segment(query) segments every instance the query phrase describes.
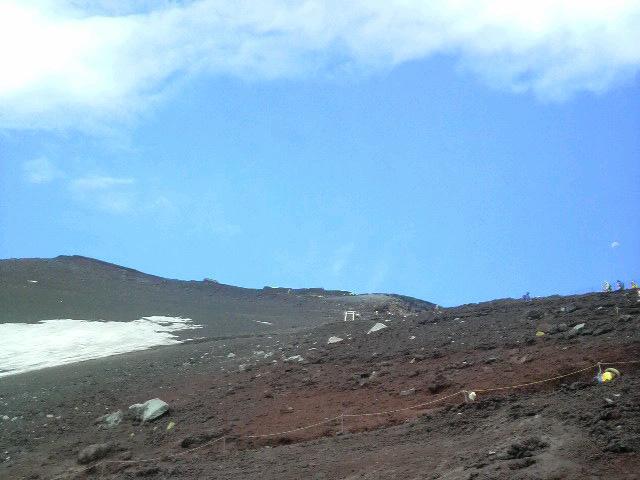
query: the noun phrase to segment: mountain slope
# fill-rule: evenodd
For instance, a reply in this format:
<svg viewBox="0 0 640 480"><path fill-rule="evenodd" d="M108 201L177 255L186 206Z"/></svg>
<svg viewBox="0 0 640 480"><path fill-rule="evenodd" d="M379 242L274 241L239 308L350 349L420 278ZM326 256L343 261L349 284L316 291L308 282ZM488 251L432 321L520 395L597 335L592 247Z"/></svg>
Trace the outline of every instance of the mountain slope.
<svg viewBox="0 0 640 480"><path fill-rule="evenodd" d="M386 328L370 334L366 333L378 318L362 316L351 323L340 320L314 328L259 337L243 337L192 342L83 362L3 378L0 387L0 478L84 479L121 480L133 478L318 479L467 479L528 480L637 479L640 465L640 300L635 289L619 292L535 299L531 302L504 300L427 311L414 315L384 313ZM157 397L169 403L171 412L155 421L141 424L127 419L109 429L95 423L96 417ZM115 445L105 463L77 464L78 451L95 443ZM605 385L594 381L597 361L612 362L622 376ZM477 401L466 404L461 390L477 391ZM336 344L327 342L332 335L344 339ZM226 443L214 442L224 434Z"/></svg>
<svg viewBox="0 0 640 480"><path fill-rule="evenodd" d="M367 314L391 309L395 311L418 312L432 308L433 304L408 297L382 294L368 295L354 295L344 291L326 291L322 289L294 289L278 288L250 289L221 284L214 281L185 281L168 279L143 273L132 269L80 256L61 256L51 259L20 259L0 260L0 323L19 322L34 322L45 319L64 318L127 321L150 315L185 316L204 326L203 335L231 335L259 333L294 327L307 327L341 319L344 310L353 309Z"/></svg>

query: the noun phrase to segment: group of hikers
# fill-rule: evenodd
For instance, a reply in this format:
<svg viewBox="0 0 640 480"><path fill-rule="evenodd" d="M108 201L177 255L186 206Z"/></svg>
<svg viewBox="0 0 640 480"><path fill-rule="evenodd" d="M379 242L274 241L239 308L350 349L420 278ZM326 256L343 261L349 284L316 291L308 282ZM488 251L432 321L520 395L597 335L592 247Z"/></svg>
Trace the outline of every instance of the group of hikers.
<svg viewBox="0 0 640 480"><path fill-rule="evenodd" d="M613 291L613 288L611 284L607 281L606 280L603 284L603 288L602 288L604 292L609 292ZM625 285L622 281L618 280L617 280L615 284L616 286L615 290L620 291L625 290ZM634 281L632 279L630 289L637 289L639 288L638 284Z"/></svg>
<svg viewBox="0 0 640 480"><path fill-rule="evenodd" d="M618 279L615 283L615 291L621 291L625 290L625 283ZM602 292L611 292L614 290L612 285L607 281L603 282ZM629 289L638 291L638 294L640 298L640 288L638 284L632 279ZM529 291L522 296L522 300L526 302L531 302L532 298Z"/></svg>

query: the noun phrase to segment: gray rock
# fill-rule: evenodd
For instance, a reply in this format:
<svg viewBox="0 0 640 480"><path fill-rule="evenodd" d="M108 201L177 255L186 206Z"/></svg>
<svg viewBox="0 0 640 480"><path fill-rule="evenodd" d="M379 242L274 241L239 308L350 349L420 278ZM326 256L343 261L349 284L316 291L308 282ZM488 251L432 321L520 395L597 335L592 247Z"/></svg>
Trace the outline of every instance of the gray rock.
<svg viewBox="0 0 640 480"><path fill-rule="evenodd" d="M111 428L120 424L124 416L122 410L117 410L117 411L100 417L95 420L94 424L99 424L104 427Z"/></svg>
<svg viewBox="0 0 640 480"><path fill-rule="evenodd" d="M565 338L570 339L578 336L580 332L578 330L572 329L564 333Z"/></svg>
<svg viewBox="0 0 640 480"><path fill-rule="evenodd" d="M400 392L400 396L407 396L412 395L416 393L416 389L414 388L412 388L407 390L403 390Z"/></svg>
<svg viewBox="0 0 640 480"><path fill-rule="evenodd" d="M613 328L609 326L604 326L594 330L593 335L596 336L602 335L610 332L613 331Z"/></svg>
<svg viewBox="0 0 640 480"><path fill-rule="evenodd" d="M157 398L155 398L140 404L134 404L129 407L129 414L136 420L143 422L151 421L163 415L169 411L169 405L165 402Z"/></svg>
<svg viewBox="0 0 640 480"><path fill-rule="evenodd" d="M584 323L579 323L573 327L573 330L578 331L584 328L586 324Z"/></svg>
<svg viewBox="0 0 640 480"><path fill-rule="evenodd" d="M105 457L111 453L115 450L115 445L112 443L103 443L99 444L93 444L86 447L79 452L77 460L79 464L87 464Z"/></svg>

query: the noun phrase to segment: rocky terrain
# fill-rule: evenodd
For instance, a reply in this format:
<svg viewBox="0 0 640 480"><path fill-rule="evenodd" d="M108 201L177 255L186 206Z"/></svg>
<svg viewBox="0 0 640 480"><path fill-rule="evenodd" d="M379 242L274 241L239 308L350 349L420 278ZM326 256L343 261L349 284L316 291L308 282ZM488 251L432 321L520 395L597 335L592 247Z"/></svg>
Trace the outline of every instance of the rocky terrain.
<svg viewBox="0 0 640 480"><path fill-rule="evenodd" d="M381 296L353 307L361 313L353 321L343 322L340 301L312 319L283 320L281 329L222 336L209 335L200 340L0 378L0 479L127 479L132 478L319 479L557 479L640 479L640 363L622 363L640 360L640 298L635 290L577 296L539 298L529 302L508 299L444 309L403 297ZM168 403L168 412L142 423L140 409L130 413L129 406L156 398ZM608 384L594 381L598 361L613 362L622 375ZM275 311L285 312L292 293L279 292L269 299ZM488 389L524 384L554 377L551 381L498 390ZM462 390L478 392L474 402L466 402ZM16 302L14 312L29 310ZM378 323L385 327L367 333ZM315 424L312 428L280 433ZM162 310L159 314L186 313Z"/></svg>

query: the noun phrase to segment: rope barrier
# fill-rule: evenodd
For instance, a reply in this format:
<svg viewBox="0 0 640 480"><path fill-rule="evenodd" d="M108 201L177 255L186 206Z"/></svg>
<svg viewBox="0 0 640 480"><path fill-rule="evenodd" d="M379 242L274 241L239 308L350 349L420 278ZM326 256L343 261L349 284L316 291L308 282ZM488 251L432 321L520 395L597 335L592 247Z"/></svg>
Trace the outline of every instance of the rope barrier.
<svg viewBox="0 0 640 480"><path fill-rule="evenodd" d="M471 390L477 393L484 393L498 391L521 388L534 385L545 383L574 375L595 368L599 364L594 364L579 370L574 371L566 374L560 375L537 381L520 384L501 387L489 388L485 389L481 389Z"/></svg>
<svg viewBox="0 0 640 480"><path fill-rule="evenodd" d="M378 412L367 413L353 414L344 414L343 417L360 417L375 416L386 415L419 408L433 404L438 403L445 400L456 396L463 393L463 391L459 391L454 393L434 400L403 408L396 409Z"/></svg>
<svg viewBox="0 0 640 480"><path fill-rule="evenodd" d="M340 420L340 416L329 419L323 421L309 425L282 432L271 433L259 435L248 435L237 437L241 439L244 438L263 438L284 435L295 432L305 430L336 421L336 420Z"/></svg>
<svg viewBox="0 0 640 480"><path fill-rule="evenodd" d="M602 365L616 365L631 364L640 363L640 360L631 360L633 361L629 361L611 362L598 362Z"/></svg>
<svg viewBox="0 0 640 480"><path fill-rule="evenodd" d="M402 408L376 412L347 414L347 413L312 424L284 431L274 433L247 435L234 436L237 440L246 439L255 439L279 436L306 430L334 422L340 421L340 431L344 434L344 418L368 417L385 415L417 409L442 402L458 395L464 395L466 400L467 392L486 393L515 389L546 383L575 375L598 367L602 365L614 365L639 364L640 360L627 360L629 361L598 362L587 367L564 374L551 377L536 381L507 386L472 390L468 388L433 400ZM131 464L161 461L168 458L177 458L214 444L223 440L223 451L226 451L226 435L208 441L201 445L178 453L148 459L132 460L104 460L86 468L84 473L99 466L104 467L108 464ZM56 480L64 478L64 476L58 476L51 480Z"/></svg>

